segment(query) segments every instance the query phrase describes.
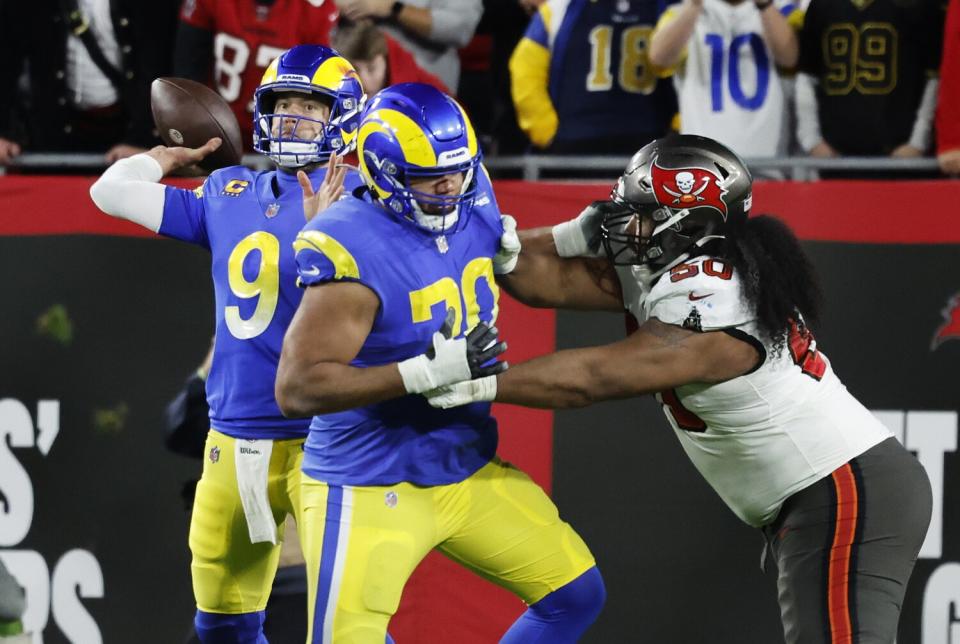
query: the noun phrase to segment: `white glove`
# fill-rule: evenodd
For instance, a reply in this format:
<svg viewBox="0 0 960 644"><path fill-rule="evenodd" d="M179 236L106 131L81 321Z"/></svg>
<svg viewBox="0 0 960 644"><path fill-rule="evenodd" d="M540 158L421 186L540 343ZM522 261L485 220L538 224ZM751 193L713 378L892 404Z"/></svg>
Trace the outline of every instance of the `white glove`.
<svg viewBox="0 0 960 644"><path fill-rule="evenodd" d="M455 313L454 308L449 308L444 324L432 337L432 345L425 353L398 363L398 368L406 391L412 394L423 393L445 385L499 373L509 367L506 362L490 362L506 350L506 343L498 341L496 328L481 322L470 331L465 338L451 339Z"/></svg>
<svg viewBox="0 0 960 644"><path fill-rule="evenodd" d="M433 358L424 354L399 362L398 366L406 392L413 394L426 392L441 386L468 379L472 376L467 356L467 347L465 338L451 339L438 330L432 337Z"/></svg>
<svg viewBox="0 0 960 644"><path fill-rule="evenodd" d="M470 380L440 387L424 394L432 407L445 409L483 401L494 401L497 391L497 379L495 375L474 380Z"/></svg>
<svg viewBox="0 0 960 644"><path fill-rule="evenodd" d="M504 229L500 239L500 247L493 260L494 273L498 275L508 274L515 268L521 248L521 244L516 231L516 222L512 215L501 215L501 221Z"/></svg>
<svg viewBox="0 0 960 644"><path fill-rule="evenodd" d="M560 257L599 257L604 255L604 250L602 246L601 223L607 214L613 212L624 212L626 207L611 201L595 201L585 208L575 219L555 225L552 229L555 246Z"/></svg>

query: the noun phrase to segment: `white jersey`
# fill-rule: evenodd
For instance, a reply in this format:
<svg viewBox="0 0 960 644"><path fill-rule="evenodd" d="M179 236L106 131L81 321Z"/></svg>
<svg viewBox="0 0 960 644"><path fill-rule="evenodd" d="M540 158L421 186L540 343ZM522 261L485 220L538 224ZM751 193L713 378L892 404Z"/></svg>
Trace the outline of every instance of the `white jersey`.
<svg viewBox="0 0 960 644"><path fill-rule="evenodd" d="M674 81L679 103L681 133L702 135L718 140L744 157L771 157L785 154L788 140L787 107L783 82L763 33L760 13L751 0L734 5L724 0L703 0L703 7L687 46L685 55L674 72ZM795 9L789 0L775 0L776 7L787 15ZM661 19L661 24L672 17L669 10Z"/></svg>
<svg viewBox="0 0 960 644"><path fill-rule="evenodd" d="M656 396L693 464L733 511L745 522L759 528L775 519L785 499L830 474L834 470L892 435L843 385L803 324L792 327L787 344L778 351L759 329L753 309L742 299L740 282L735 272L722 262L705 256L683 263L661 277L648 292L641 288L630 267L618 267L625 303L641 324L652 317L662 322L705 331L722 330L754 345L761 354L761 363L754 371L719 384L690 384Z"/></svg>

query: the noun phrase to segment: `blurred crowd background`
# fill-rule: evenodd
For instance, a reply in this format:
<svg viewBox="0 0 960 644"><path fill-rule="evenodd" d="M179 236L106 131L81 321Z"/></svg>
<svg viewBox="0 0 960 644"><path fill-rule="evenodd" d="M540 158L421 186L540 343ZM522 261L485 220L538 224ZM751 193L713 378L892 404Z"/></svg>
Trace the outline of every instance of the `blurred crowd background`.
<svg viewBox="0 0 960 644"><path fill-rule="evenodd" d="M159 144L149 109L150 83L159 76L187 77L213 86L234 109L249 147L253 92L266 66L285 49L299 43L331 44L356 66L369 96L388 84L413 80L431 83L457 96L471 115L487 157L535 154L566 155L575 170L578 155L629 155L649 140L675 130L716 137L749 159L800 157L938 158L939 167L926 163L926 176L960 175L960 0L795 0L681 0L437 0L33 0L0 0L0 171L23 172L23 154L46 152L102 155L103 165Z"/></svg>

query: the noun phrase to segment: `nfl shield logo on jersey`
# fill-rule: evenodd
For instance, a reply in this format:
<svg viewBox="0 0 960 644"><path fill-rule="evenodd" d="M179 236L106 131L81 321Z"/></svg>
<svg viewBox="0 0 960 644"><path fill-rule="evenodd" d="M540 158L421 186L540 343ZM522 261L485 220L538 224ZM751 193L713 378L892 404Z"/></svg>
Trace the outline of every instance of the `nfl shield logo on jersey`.
<svg viewBox="0 0 960 644"><path fill-rule="evenodd" d="M211 463L217 463L219 460L221 451L218 446L212 446L209 452L209 459Z"/></svg>
<svg viewBox="0 0 960 644"><path fill-rule="evenodd" d="M280 206L278 203L271 203L266 209L264 213L267 218L274 218L278 214Z"/></svg>

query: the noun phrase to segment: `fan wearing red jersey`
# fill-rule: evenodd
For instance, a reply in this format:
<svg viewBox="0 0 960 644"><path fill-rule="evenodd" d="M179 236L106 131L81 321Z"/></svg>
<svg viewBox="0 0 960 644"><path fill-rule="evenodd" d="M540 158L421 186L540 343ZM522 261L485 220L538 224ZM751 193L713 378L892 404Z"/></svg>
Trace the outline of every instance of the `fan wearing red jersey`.
<svg viewBox="0 0 960 644"><path fill-rule="evenodd" d="M174 75L209 84L214 87L231 106L240 124L246 152L252 151L253 95L268 65L285 51L300 43L329 44L331 30L340 15L333 0L183 0L174 53Z"/></svg>

